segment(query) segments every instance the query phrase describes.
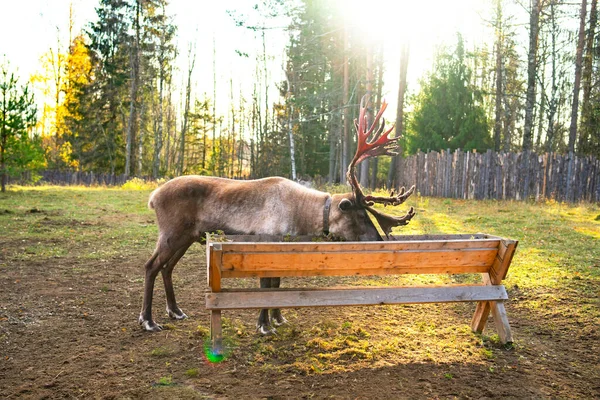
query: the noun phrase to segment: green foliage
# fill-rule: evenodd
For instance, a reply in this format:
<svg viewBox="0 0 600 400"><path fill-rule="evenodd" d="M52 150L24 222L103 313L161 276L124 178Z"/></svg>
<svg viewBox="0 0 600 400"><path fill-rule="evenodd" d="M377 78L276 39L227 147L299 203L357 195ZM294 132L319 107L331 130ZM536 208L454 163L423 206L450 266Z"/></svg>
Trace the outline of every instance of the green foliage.
<svg viewBox="0 0 600 400"><path fill-rule="evenodd" d="M164 347L157 347L150 352L150 355L154 357L164 357L168 356L171 352L170 350Z"/></svg>
<svg viewBox="0 0 600 400"><path fill-rule="evenodd" d="M156 382L156 386L172 386L176 384L172 381L172 376L163 376Z"/></svg>
<svg viewBox="0 0 600 400"><path fill-rule="evenodd" d="M293 133L296 144L296 163L299 176L327 176L330 172L330 151L337 151L331 142L332 138L337 143L342 128L344 107L348 107L349 117L358 110L359 99L366 91L366 63L367 53L373 49L374 43L365 43L364 36L344 26L344 21L339 16L341 12L340 3L324 1L302 1L300 6L295 11L290 29L290 39L287 50L288 61L286 73L288 78L282 85L282 95L287 96L283 113L293 121ZM348 104L344 104L343 97L344 78L342 65L347 58L349 63ZM345 38L348 42L348 50L344 45ZM374 92L376 87L381 82L374 82ZM351 142L354 133L349 132Z"/></svg>
<svg viewBox="0 0 600 400"><path fill-rule="evenodd" d="M175 49L173 43L175 28L170 19L165 13L166 1L162 0L131 2L120 0L101 0L96 10L98 19L89 25L85 42L82 37L77 37L71 45L69 53L69 72L66 77L70 93L65 99L66 114L65 123L74 159L81 170L108 171L121 174L125 170L126 153L131 154L135 170L140 174L158 170L159 156L163 152L162 142L167 125L173 126L173 120L162 116L172 112L164 99L167 85L171 82L172 63L175 55ZM140 73L137 93L132 100L132 56L138 52ZM136 132L131 148L126 148L126 139L128 127ZM138 39L135 34L137 28L141 34ZM131 120L132 105L135 113Z"/></svg>
<svg viewBox="0 0 600 400"><path fill-rule="evenodd" d="M37 136L31 134L32 130L36 123L36 109L33 96L28 85L18 87L18 78L9 69L8 64L1 64L0 69L0 163L1 191L5 191L7 176L15 177L19 176L24 177L23 173L27 171L35 172L44 166L44 156L40 140Z"/></svg>
<svg viewBox="0 0 600 400"><path fill-rule="evenodd" d="M187 370L186 369L185 374L186 376L192 378L197 377L199 374L199 369L197 368L191 368Z"/></svg>
<svg viewBox="0 0 600 400"><path fill-rule="evenodd" d="M161 179L154 181L148 181L136 177L128 180L127 182L121 185L121 189L126 190L151 190L155 189L163 183L166 182L166 179Z"/></svg>
<svg viewBox="0 0 600 400"><path fill-rule="evenodd" d="M467 57L462 38L459 34L456 47L451 54L442 49L437 57L433 70L426 78L421 81L421 90L412 100L415 110L410 114L407 132L407 147L410 154L414 153L418 150L427 151L432 150L459 149L484 151L491 147L491 141L488 121L483 104L482 94L472 83L472 73L466 61Z"/></svg>

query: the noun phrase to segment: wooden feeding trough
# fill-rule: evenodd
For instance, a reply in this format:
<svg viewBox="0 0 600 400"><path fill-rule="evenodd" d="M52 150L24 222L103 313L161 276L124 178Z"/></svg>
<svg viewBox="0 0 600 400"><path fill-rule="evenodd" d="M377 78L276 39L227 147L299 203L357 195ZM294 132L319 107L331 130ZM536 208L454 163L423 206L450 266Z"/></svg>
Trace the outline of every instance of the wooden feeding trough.
<svg viewBox="0 0 600 400"><path fill-rule="evenodd" d="M501 282L505 278L517 245L517 241L484 234L462 235L427 235L399 236L394 241L371 242L332 242L314 241L309 237L292 238L279 236L210 236L207 241L207 273L210 290L206 294L206 308L211 311L211 342L215 353L222 352L221 310L280 308L452 302L478 302L471 324L473 332L482 332L491 311L501 343L513 342L504 303L509 297ZM482 274L481 284L457 284L401 287L269 289L226 289L221 286L221 278L383 275L391 274Z"/></svg>

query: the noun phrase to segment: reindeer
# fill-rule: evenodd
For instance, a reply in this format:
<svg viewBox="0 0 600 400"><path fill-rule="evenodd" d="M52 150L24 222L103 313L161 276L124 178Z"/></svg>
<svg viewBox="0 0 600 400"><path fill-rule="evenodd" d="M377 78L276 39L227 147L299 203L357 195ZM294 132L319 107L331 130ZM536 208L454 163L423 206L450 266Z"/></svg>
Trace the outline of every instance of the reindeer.
<svg viewBox="0 0 600 400"><path fill-rule="evenodd" d="M152 300L154 283L158 273L162 274L166 295L166 311L170 318L180 320L188 317L177 305L172 282L172 273L176 264L192 244L205 238L206 233L218 230L228 234L312 235L332 234L349 241L378 241L383 240L366 212L372 214L388 239L393 227L406 225L415 214L412 206L404 216L397 217L381 213L371 207L376 203L395 206L402 204L414 192L414 185L406 192L403 187L396 196L392 190L389 197L383 197L364 195L356 177L355 165L366 159L383 155L394 155L399 146L396 138L387 137L394 128L384 131L385 118L376 131L379 120L387 106L385 100L368 130L366 112L366 95L361 101L358 121L354 120L358 144L355 155L348 167L347 178L352 188L352 193L332 195L311 189L284 178L276 177L245 181L203 176L182 176L167 182L151 194L148 205L155 210L159 229L158 241L154 252L145 265L145 277L144 296L139 322L145 330L155 332L163 328L152 319ZM286 322L279 309L272 309L269 319L269 309L260 311L256 329L262 334L275 333L275 327ZM260 278L260 288L279 288L280 278Z"/></svg>

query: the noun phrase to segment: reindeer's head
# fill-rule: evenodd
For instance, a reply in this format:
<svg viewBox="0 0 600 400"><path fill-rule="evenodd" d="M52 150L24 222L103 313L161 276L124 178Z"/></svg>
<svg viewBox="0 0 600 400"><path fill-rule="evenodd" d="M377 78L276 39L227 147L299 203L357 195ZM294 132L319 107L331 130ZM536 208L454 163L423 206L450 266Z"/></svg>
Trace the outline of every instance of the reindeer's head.
<svg viewBox="0 0 600 400"><path fill-rule="evenodd" d="M399 147L397 136L391 139L388 137L394 126L385 132L385 118L378 127L379 121L388 104L384 101L371 126L367 129L367 119L366 112L368 99L365 95L361 101L359 119L354 121L357 134L357 151L348 168L347 178L353 190L351 194L333 196L331 218L331 232L342 235L348 240L382 240L368 215L367 211L373 215L388 239L393 227L406 225L415 214L412 206L404 216L396 217L379 212L371 207L376 203L395 206L403 203L414 191L414 185L407 192L403 187L396 196L392 190L389 197L368 196L364 195L356 176L356 164L369 158L384 155L397 155L396 151Z"/></svg>
<svg viewBox="0 0 600 400"><path fill-rule="evenodd" d="M330 232L338 236L344 237L347 241L378 241L382 240L375 226L369 217L364 207L356 202L352 193L345 194L335 194L332 196L331 209L329 217Z"/></svg>

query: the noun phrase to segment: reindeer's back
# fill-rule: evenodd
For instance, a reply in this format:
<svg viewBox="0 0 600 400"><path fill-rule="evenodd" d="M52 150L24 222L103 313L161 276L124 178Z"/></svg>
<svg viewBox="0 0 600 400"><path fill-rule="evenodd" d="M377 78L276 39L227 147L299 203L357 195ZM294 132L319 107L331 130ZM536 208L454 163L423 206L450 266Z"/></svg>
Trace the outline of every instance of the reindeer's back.
<svg viewBox="0 0 600 400"><path fill-rule="evenodd" d="M173 179L151 193L148 206L156 211L159 227L180 226L193 226L200 231L209 231L220 230L241 233L269 233L276 234L301 231L308 229L300 226L305 218L298 213L298 208L321 207L328 194L310 189L284 178L274 177L245 181L203 176L184 176Z"/></svg>

